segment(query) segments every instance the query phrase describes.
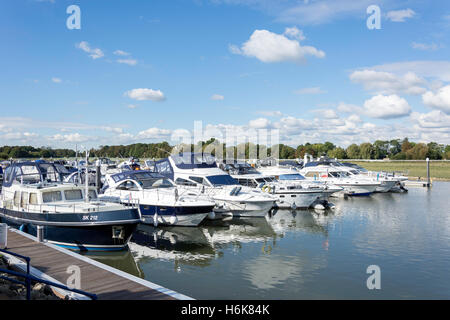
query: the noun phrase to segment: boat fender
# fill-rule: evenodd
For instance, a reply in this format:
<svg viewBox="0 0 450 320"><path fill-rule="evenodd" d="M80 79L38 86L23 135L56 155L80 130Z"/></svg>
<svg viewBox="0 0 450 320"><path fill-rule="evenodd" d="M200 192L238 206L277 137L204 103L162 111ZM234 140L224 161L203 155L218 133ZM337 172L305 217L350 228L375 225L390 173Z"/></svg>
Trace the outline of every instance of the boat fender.
<svg viewBox="0 0 450 320"><path fill-rule="evenodd" d="M314 205L314 209L319 210L325 210L325 206L323 204L319 203L318 203Z"/></svg>
<svg viewBox="0 0 450 320"><path fill-rule="evenodd" d="M243 188L239 186L239 188L238 186L234 193L235 196L237 196L241 190Z"/></svg>
<svg viewBox="0 0 450 320"><path fill-rule="evenodd" d="M158 215L156 212L153 217L153 224L156 228L158 225Z"/></svg>
<svg viewBox="0 0 450 320"><path fill-rule="evenodd" d="M212 220L215 219L215 215L214 211L212 211L208 213L208 218Z"/></svg>
<svg viewBox="0 0 450 320"><path fill-rule="evenodd" d="M231 191L229 195L232 196L233 196L235 191L236 191L237 187L234 187Z"/></svg>
<svg viewBox="0 0 450 320"><path fill-rule="evenodd" d="M172 225L176 224L176 223L178 220L176 215L172 215L169 219L169 223Z"/></svg>
<svg viewBox="0 0 450 320"><path fill-rule="evenodd" d="M291 209L296 210L297 206L295 203L292 203L291 205Z"/></svg>

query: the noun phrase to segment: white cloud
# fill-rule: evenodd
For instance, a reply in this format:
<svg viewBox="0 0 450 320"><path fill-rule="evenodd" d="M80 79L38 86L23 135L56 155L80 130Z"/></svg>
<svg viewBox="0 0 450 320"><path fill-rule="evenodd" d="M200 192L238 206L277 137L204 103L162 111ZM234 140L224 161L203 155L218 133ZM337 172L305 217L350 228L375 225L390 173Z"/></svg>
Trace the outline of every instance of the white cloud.
<svg viewBox="0 0 450 320"><path fill-rule="evenodd" d="M166 99L164 95L160 90L156 90L145 88L136 88L138 89L133 89L126 92L125 93L124 95L130 97L128 98L134 99L139 101L146 100L158 101L162 101Z"/></svg>
<svg viewBox="0 0 450 320"><path fill-rule="evenodd" d="M410 118L414 121L422 128L433 128L437 129L442 128L446 128L446 129L450 128L450 115L448 115L439 110L434 110L424 114L416 112L412 112Z"/></svg>
<svg viewBox="0 0 450 320"><path fill-rule="evenodd" d="M317 114L319 118L332 119L338 119L339 117L336 112L335 110L331 109L317 109L311 111Z"/></svg>
<svg viewBox="0 0 450 320"><path fill-rule="evenodd" d="M211 96L211 100L224 100L224 96L219 94L214 94Z"/></svg>
<svg viewBox="0 0 450 320"><path fill-rule="evenodd" d="M113 52L113 54L121 56L127 56L131 54L129 53L121 50L117 50Z"/></svg>
<svg viewBox="0 0 450 320"><path fill-rule="evenodd" d="M305 40L306 38L304 35L302 30L300 30L296 27L292 27L290 28L286 28L284 32L284 35L290 38L296 39L299 41Z"/></svg>
<svg viewBox="0 0 450 320"><path fill-rule="evenodd" d="M449 82L450 80L450 61L440 60L442 61L424 60L414 61L398 62L374 66L367 69L390 72L397 74L404 74L410 72L412 72L421 77L427 77L437 79L442 81Z"/></svg>
<svg viewBox="0 0 450 320"><path fill-rule="evenodd" d="M133 66L137 64L137 60L135 59L117 59L116 61L119 63L123 64L127 64L128 65Z"/></svg>
<svg viewBox="0 0 450 320"><path fill-rule="evenodd" d="M248 41L247 41L239 48L233 45L230 46L230 51L235 54L240 54L249 57L254 57L263 62L269 63L286 61L295 62L300 62L304 61L306 56L315 56L319 58L325 57L325 53L311 46L301 46L298 40L288 38L284 35L277 34L266 30L255 30Z"/></svg>
<svg viewBox="0 0 450 320"><path fill-rule="evenodd" d="M363 70L358 70L353 72L350 76L351 81L358 83L363 85L365 89L377 93L385 94L404 93L414 95L422 94L427 90L422 86L427 82L412 72L407 72L402 77L388 72L365 69Z"/></svg>
<svg viewBox="0 0 450 320"><path fill-rule="evenodd" d="M256 129L260 129L269 128L271 125L270 121L268 119L264 118L257 118L259 119L250 120L249 123L249 127Z"/></svg>
<svg viewBox="0 0 450 320"><path fill-rule="evenodd" d="M54 140L63 142L68 143L74 143L85 142L91 140L91 138L87 136L82 135L78 133L71 133L73 134L68 134L64 135L60 134L56 134L50 137L50 140Z"/></svg>
<svg viewBox="0 0 450 320"><path fill-rule="evenodd" d="M358 106L353 104L349 104L341 102L340 102L337 108L338 111L345 113L351 113L356 112L361 110L362 109Z"/></svg>
<svg viewBox="0 0 450 320"><path fill-rule="evenodd" d="M63 81L59 78L54 77L50 80L52 80L52 82L56 83L60 83Z"/></svg>
<svg viewBox="0 0 450 320"><path fill-rule="evenodd" d="M130 104L126 106L131 109L135 109L137 106L138 105Z"/></svg>
<svg viewBox="0 0 450 320"><path fill-rule="evenodd" d="M166 129L162 129L153 127L139 132L136 136L137 139L156 139L167 138L171 133L171 131Z"/></svg>
<svg viewBox="0 0 450 320"><path fill-rule="evenodd" d="M450 85L447 85L437 90L437 92L428 91L422 95L422 100L424 104L430 107L442 110L443 111L448 114L450 114Z"/></svg>
<svg viewBox="0 0 450 320"><path fill-rule="evenodd" d="M408 8L409 9L399 10L395 10L387 12L386 16L387 18L388 19L394 22L404 22L406 18L411 18L416 14L412 9Z"/></svg>
<svg viewBox="0 0 450 320"><path fill-rule="evenodd" d="M286 23L293 23L305 25L315 25L324 23L328 23L336 19L342 19L349 16L364 13L366 9L369 5L373 4L373 0L361 0L357 1L351 0L342 0L338 1L334 0L323 0L311 2L307 1L301 2L296 2L296 5L283 9L277 14L277 20Z"/></svg>
<svg viewBox="0 0 450 320"><path fill-rule="evenodd" d="M411 46L415 49L427 51L434 51L440 48L441 47L434 43L429 44L423 43L412 42Z"/></svg>
<svg viewBox="0 0 450 320"><path fill-rule="evenodd" d="M297 90L294 91L294 93L299 94L322 94L327 92L323 90L319 87L312 87L310 88L304 88Z"/></svg>
<svg viewBox="0 0 450 320"><path fill-rule="evenodd" d="M391 95L387 96L381 95L377 95L368 100L364 101L364 113L368 116L374 118L388 119L401 117L409 115L411 112L411 108L406 100L396 95Z"/></svg>
<svg viewBox="0 0 450 320"><path fill-rule="evenodd" d="M84 51L89 54L89 55L92 59L96 59L100 58L104 56L104 54L102 50L98 48L91 48L88 43L89 42L83 41L77 44L76 43L76 47Z"/></svg>
<svg viewBox="0 0 450 320"><path fill-rule="evenodd" d="M272 117L279 117L283 115L283 113L279 111L266 111L262 110L264 111L258 111L257 113L265 116Z"/></svg>

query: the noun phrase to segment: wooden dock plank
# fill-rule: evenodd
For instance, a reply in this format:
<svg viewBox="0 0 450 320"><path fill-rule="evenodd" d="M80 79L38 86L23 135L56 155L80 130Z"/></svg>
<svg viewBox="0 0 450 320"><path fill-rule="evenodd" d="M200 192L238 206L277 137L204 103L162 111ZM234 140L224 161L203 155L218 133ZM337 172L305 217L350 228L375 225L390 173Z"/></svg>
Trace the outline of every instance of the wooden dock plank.
<svg viewBox="0 0 450 320"><path fill-rule="evenodd" d="M53 246L35 241L29 235L25 236L22 232L8 230L8 250L18 254L30 257L32 266L37 269L60 282L66 284L68 279L71 274L67 272L67 268L74 265L79 267L81 272L81 290L97 294L98 299L104 299L108 300L113 299L128 300L157 299L171 300L176 299L174 296L189 298L153 284L145 280L137 279L131 275L127 275L119 271L114 271L109 267L64 249L57 248ZM165 291L171 292L168 295Z"/></svg>

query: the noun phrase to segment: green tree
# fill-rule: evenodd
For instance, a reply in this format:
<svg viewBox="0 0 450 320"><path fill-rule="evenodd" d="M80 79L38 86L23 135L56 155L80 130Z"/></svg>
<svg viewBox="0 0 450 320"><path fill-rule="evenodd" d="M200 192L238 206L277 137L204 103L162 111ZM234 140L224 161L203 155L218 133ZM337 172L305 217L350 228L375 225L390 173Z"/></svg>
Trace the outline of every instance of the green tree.
<svg viewBox="0 0 450 320"><path fill-rule="evenodd" d="M341 147L337 147L332 150L328 151L328 156L332 158L342 159L346 159L347 157L346 151L342 148Z"/></svg>
<svg viewBox="0 0 450 320"><path fill-rule="evenodd" d="M360 149L358 145L356 144L352 144L346 149L347 157L350 159L360 159Z"/></svg>
<svg viewBox="0 0 450 320"><path fill-rule="evenodd" d="M373 159L375 154L375 149L371 143L362 143L360 146L360 157L363 159Z"/></svg>

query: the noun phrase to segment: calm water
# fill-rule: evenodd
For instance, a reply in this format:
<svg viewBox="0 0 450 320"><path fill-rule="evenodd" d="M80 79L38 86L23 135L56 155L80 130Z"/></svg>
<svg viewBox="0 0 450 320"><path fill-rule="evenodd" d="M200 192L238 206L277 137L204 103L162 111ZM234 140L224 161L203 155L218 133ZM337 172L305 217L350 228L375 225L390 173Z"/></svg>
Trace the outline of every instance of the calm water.
<svg viewBox="0 0 450 320"><path fill-rule="evenodd" d="M432 189L410 187L408 193L398 194L376 194L366 198L333 199L337 209L327 214L317 213L313 210L299 211L278 211L266 219L234 219L220 223L210 223L197 228L155 228L146 226L139 229L134 236L129 251L118 254L108 254L93 257L97 260L197 299L412 299L450 299L450 182L435 182ZM365 272L369 265L378 265L381 270L381 290L368 290L366 284L369 275Z"/></svg>

